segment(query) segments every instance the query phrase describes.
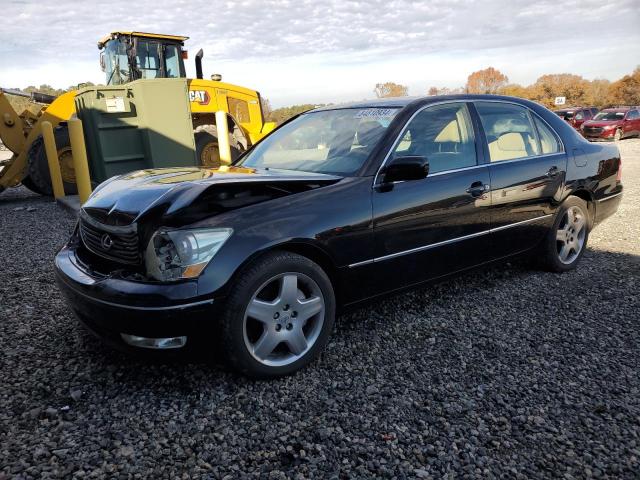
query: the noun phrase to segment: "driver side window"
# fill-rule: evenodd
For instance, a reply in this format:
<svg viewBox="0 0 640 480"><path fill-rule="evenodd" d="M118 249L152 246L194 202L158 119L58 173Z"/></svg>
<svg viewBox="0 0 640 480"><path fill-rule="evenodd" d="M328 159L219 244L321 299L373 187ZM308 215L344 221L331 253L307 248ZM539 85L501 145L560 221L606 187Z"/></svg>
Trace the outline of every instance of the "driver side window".
<svg viewBox="0 0 640 480"><path fill-rule="evenodd" d="M409 124L400 142L394 151L394 157L413 155L423 156L429 161L429 173L434 173L473 166L477 164L474 136L471 120L466 103L450 103L427 108L416 115Z"/></svg>

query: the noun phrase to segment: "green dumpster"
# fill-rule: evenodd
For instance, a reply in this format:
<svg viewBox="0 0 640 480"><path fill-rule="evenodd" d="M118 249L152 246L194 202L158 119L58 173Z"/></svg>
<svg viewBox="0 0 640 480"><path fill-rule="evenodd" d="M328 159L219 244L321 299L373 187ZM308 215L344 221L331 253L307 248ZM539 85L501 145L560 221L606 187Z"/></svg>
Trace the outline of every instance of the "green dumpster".
<svg viewBox="0 0 640 480"><path fill-rule="evenodd" d="M113 176L142 169L165 167L197 166L189 100L187 80L182 78L172 79L158 79L138 80L124 85L114 86L95 86L84 88L77 93L75 100L78 119L82 120L92 182L99 183Z"/></svg>

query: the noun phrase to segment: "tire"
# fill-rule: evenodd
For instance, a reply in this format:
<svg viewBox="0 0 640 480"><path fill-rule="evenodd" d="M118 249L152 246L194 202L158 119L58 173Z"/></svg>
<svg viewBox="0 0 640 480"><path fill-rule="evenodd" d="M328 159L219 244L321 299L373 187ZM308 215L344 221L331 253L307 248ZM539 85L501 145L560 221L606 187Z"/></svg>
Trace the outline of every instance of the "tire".
<svg viewBox="0 0 640 480"><path fill-rule="evenodd" d="M227 301L222 318L223 346L226 362L237 371L252 378L272 378L292 374L310 363L324 348L331 333L335 318L335 297L331 282L321 267L306 257L293 253L280 251L269 253L248 265L240 274Z"/></svg>
<svg viewBox="0 0 640 480"><path fill-rule="evenodd" d="M622 133L621 129L617 129L614 135L614 141L620 141L622 138Z"/></svg>
<svg viewBox="0 0 640 480"><path fill-rule="evenodd" d="M26 183L23 179L23 184L33 191L40 194L49 196L53 196L53 191L46 153L42 136L39 136L32 144L29 150ZM68 130L66 126L59 126L54 131L54 136L61 164L61 171L63 178L63 185L66 194L77 194L77 188L73 171L70 142Z"/></svg>
<svg viewBox="0 0 640 480"><path fill-rule="evenodd" d="M33 192L42 195L47 195L46 193L40 190L37 186L31 179L29 176L26 176L21 182L23 186L24 186Z"/></svg>
<svg viewBox="0 0 640 480"><path fill-rule="evenodd" d="M219 155L217 131L215 126L211 125L205 125L198 128L194 133L196 152L196 157L200 166L218 168L221 164ZM230 132L229 139L231 150L231 158L233 162L238 158L241 152L241 146Z"/></svg>
<svg viewBox="0 0 640 480"><path fill-rule="evenodd" d="M582 199L571 195L564 202L557 213L555 221L540 246L537 256L544 269L555 272L565 272L576 268L585 251L587 245L591 223L587 203Z"/></svg>

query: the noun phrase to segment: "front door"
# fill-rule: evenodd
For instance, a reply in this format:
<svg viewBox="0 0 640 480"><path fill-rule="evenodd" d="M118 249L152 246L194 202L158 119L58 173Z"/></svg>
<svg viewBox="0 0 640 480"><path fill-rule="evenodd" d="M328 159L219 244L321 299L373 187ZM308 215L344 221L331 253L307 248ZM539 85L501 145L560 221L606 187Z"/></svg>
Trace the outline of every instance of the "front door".
<svg viewBox="0 0 640 480"><path fill-rule="evenodd" d="M547 124L534 113L522 106L504 102L476 102L475 106L481 121L485 137L485 149L490 161L491 191L491 217L493 258L498 258L529 249L541 241L551 223L561 198L566 174L567 156L563 150L557 136Z"/></svg>
<svg viewBox="0 0 640 480"><path fill-rule="evenodd" d="M374 266L377 275L383 278L382 290L401 288L485 262L489 257L489 198L488 193L490 182L489 167L478 163L474 129L468 105L462 101L426 107L410 121L387 162L401 156L418 155L426 157L429 162L429 173L425 179L388 184L379 175L373 194L373 211L375 250Z"/></svg>

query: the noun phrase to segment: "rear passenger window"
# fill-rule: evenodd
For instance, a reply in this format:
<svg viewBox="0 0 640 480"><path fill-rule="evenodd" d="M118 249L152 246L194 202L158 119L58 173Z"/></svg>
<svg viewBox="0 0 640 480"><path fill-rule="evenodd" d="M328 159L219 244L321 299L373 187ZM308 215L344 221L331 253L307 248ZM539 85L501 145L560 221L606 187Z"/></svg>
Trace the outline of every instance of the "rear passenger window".
<svg viewBox="0 0 640 480"><path fill-rule="evenodd" d="M526 108L515 105L496 102L477 102L476 106L483 126L488 144L491 162L516 159L539 155L539 148L531 121Z"/></svg>
<svg viewBox="0 0 640 480"><path fill-rule="evenodd" d="M434 173L473 166L477 165L473 129L468 109L465 103L452 103L427 108L416 115L408 125L402 139L394 151L394 156L417 155L426 157L429 162L429 172Z"/></svg>
<svg viewBox="0 0 640 480"><path fill-rule="evenodd" d="M537 117L538 116L533 115L535 125L538 131L541 146L542 154L549 154L556 153L561 151L560 145L557 137L545 123Z"/></svg>

